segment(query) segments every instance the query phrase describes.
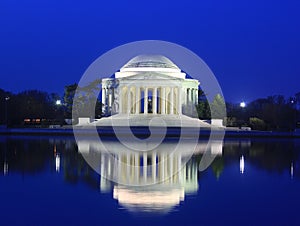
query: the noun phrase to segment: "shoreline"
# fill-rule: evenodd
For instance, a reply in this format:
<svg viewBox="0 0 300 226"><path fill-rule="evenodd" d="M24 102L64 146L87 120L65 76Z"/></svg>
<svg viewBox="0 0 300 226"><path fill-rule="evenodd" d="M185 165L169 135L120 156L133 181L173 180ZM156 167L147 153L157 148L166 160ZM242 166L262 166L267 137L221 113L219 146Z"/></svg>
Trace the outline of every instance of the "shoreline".
<svg viewBox="0 0 300 226"><path fill-rule="evenodd" d="M287 138L300 138L300 132L288 132L266 131L253 131L223 129L215 130L211 130L207 128L201 128L199 131L199 128L189 128L185 130L184 137L195 136L195 133L199 133L199 138L205 137L209 137L211 134L215 137L222 136L225 131L225 138ZM19 135L52 136L74 136L73 129L72 127L67 127L65 128L14 128L0 129L0 135ZM148 127L130 127L131 131L138 137L147 137L151 134ZM97 131L100 137L115 137L114 129L111 127L97 127ZM180 137L181 133L181 128L177 127L167 127L166 137ZM82 128L78 129L76 133L81 136L92 136L95 131L94 129ZM126 129L118 126L118 134L125 136L128 134L128 128ZM154 134L159 135L165 134L163 129L154 126L153 130Z"/></svg>

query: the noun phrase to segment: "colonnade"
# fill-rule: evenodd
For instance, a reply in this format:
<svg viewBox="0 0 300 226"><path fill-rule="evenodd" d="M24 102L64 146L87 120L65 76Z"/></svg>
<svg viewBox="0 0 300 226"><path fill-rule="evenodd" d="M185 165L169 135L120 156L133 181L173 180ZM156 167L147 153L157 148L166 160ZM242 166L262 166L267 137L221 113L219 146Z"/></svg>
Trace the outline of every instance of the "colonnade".
<svg viewBox="0 0 300 226"><path fill-rule="evenodd" d="M181 101L182 91L182 87L152 87L130 86L121 86L119 92L119 113L136 114L181 114L182 103Z"/></svg>
<svg viewBox="0 0 300 226"><path fill-rule="evenodd" d="M184 104L192 104L196 105L198 102L198 89L194 88L186 88L185 91L186 89L185 93L186 91L186 96Z"/></svg>
<svg viewBox="0 0 300 226"><path fill-rule="evenodd" d="M184 88L177 86L163 86L159 87L147 86L122 85L120 86L117 94L118 96L118 108L117 112L121 114L161 114L163 115L168 114L172 115L175 114L179 115L182 114L182 104L189 105L194 105L198 103L198 88ZM102 95L103 113L111 113L114 103L116 96L114 88L102 87Z"/></svg>
<svg viewBox="0 0 300 226"><path fill-rule="evenodd" d="M102 102L103 106L102 111L103 113L107 113L110 112L111 114L111 109L112 109L115 97L115 89L113 88L103 87L102 90Z"/></svg>

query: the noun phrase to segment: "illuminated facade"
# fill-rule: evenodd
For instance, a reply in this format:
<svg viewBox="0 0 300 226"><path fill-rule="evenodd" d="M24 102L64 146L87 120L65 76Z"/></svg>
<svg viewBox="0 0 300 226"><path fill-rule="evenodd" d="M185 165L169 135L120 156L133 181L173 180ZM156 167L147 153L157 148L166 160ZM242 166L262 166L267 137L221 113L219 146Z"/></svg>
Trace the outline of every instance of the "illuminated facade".
<svg viewBox="0 0 300 226"><path fill-rule="evenodd" d="M115 73L115 78L102 79L102 94L103 112L109 114L134 114L132 115L144 114L181 115L183 106L194 105L198 103L198 89L199 81L194 79L189 79L174 63L164 56L156 55L140 55L132 59L120 69L120 71Z"/></svg>

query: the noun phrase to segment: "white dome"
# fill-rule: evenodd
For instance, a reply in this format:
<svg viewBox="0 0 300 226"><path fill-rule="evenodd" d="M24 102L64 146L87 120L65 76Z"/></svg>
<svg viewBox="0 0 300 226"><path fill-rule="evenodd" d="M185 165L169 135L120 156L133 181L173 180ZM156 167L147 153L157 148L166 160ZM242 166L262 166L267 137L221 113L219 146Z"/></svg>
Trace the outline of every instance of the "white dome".
<svg viewBox="0 0 300 226"><path fill-rule="evenodd" d="M161 55L138 55L130 60L130 61L121 68L121 70L127 68L127 69L132 68L136 69L137 68L162 68L166 69L167 68L171 69L175 69L179 70L179 68L170 60L166 57Z"/></svg>
<svg viewBox="0 0 300 226"><path fill-rule="evenodd" d="M180 71L182 70L176 66L171 60L164 56L160 55L137 55L139 56L134 57L121 68L120 71L115 73L115 77L117 78L128 77L141 73L147 72L153 73L164 74L169 76L172 77L184 79L186 74Z"/></svg>

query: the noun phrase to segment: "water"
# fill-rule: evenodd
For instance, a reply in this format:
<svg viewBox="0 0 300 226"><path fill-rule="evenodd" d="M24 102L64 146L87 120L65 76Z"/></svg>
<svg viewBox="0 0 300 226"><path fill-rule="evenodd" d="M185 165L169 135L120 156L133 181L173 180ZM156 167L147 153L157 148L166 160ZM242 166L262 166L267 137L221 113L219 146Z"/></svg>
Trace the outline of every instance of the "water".
<svg viewBox="0 0 300 226"><path fill-rule="evenodd" d="M194 145L186 142L174 153L174 147L177 141L167 141L153 151L139 153L127 149L118 142L111 140L105 141L101 149L91 140L79 144L79 149L72 137L36 137L24 136L8 137L0 136L0 163L1 167L0 182L0 225L144 225L299 225L300 177L300 140L260 139L227 139L223 142L215 141L209 144L202 139L196 147L197 153L189 160ZM209 153L206 163L211 160L213 164L202 164L203 154L206 149ZM109 149L110 153L104 152L103 147ZM100 171L105 178L98 176ZM134 163L140 167L133 167ZM120 158L121 162L115 161Z"/></svg>

